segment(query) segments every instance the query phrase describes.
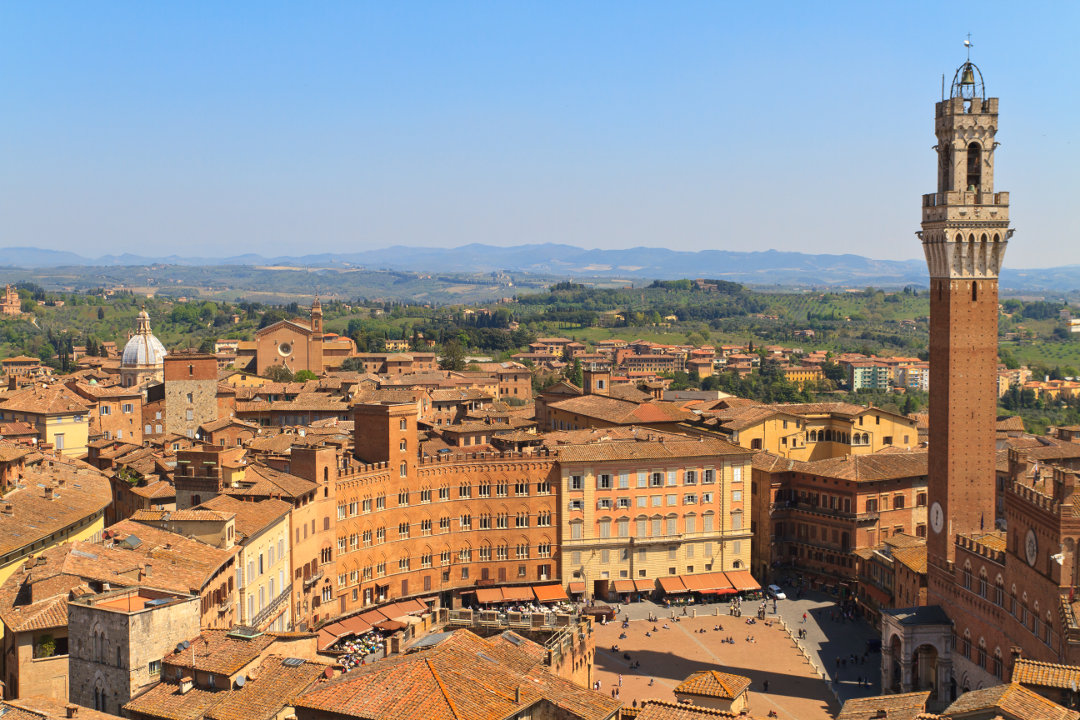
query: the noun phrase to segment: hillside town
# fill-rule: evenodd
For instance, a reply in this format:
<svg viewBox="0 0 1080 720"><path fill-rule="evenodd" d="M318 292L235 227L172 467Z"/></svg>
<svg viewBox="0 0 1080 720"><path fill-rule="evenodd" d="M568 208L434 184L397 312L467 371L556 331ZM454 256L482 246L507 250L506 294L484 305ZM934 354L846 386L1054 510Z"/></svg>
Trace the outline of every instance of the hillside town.
<svg viewBox="0 0 1080 720"><path fill-rule="evenodd" d="M1000 298L999 282L1010 238L1010 195L995 186L999 101L988 93L967 37L967 56L934 104L936 186L918 202L927 283L826 293L814 285L768 304L726 275L587 287L564 273L547 285L536 272L527 281L544 292L439 308L422 283L453 293L514 292L515 274L484 270L471 279L382 268L377 281L417 289L417 316L404 324L405 304L321 292L317 278L332 271L338 289L366 268L327 255L317 273L253 255L224 260L214 275L283 272L289 289L212 287L221 304L187 296L176 280L86 270L94 285L58 261L49 288L12 280L0 297L0 457L0 719L18 720L1080 720L1080 378L1072 364L1080 326L1066 298ZM303 95L260 96L255 45L235 30L213 37L214 21L180 57L212 60L214 43L249 45L248 77L216 89L274 114L278 105L310 106L325 124L319 142L380 178L368 188L343 176L340 187L422 215L434 211L377 186L399 173L419 188L424 174L337 143L329 122L352 123L344 105L320 105L319 93L362 96L375 125L358 129L393 145L391 128L411 127L408 145L441 182L471 183L421 144L432 108L417 101L395 119L378 116L378 82L403 86L414 66L355 63L364 85L323 91L284 71L273 83L303 85ZM225 167L226 145L252 143L251 156L272 155L283 177L308 171L275 135L238 117L219 147L206 140L205 154L171 163ZM478 91L451 124L469 125L503 107L507 148L524 143L511 119L529 107L484 106ZM466 63L449 52L424 94L451 95ZM337 243L391 237L366 205L364 228L348 227ZM233 191L214 199L242 216L261 212ZM305 228L301 246L322 231L302 215L275 222ZM278 172L249 160L247 188ZM510 50L516 37L502 21L486 29ZM180 184L226 188L176 167ZM688 230L665 223L663 240L678 248ZM191 79L177 70L170 119ZM523 150L500 173L533 172ZM476 190L491 205L519 202L490 188ZM592 90L551 100L574 109ZM776 203L789 180L770 170ZM766 122L739 100L748 127ZM723 233L753 242L725 218ZM276 203L304 205L283 188ZM853 324L859 302L876 307ZM521 84L540 93L540 73ZM811 194L781 212L815 204Z"/></svg>

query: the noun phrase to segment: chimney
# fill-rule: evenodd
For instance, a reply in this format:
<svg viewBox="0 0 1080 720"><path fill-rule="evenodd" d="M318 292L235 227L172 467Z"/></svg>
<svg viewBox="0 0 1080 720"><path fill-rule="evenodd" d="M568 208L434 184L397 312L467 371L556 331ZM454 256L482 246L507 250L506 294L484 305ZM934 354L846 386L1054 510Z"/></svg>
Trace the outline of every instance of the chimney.
<svg viewBox="0 0 1080 720"><path fill-rule="evenodd" d="M0 508L0 513L7 515L14 515L14 508L13 503L9 502L4 502Z"/></svg>
<svg viewBox="0 0 1080 720"><path fill-rule="evenodd" d="M189 692L193 687L193 681L191 677L183 677L180 682L179 687L179 693L183 695Z"/></svg>
<svg viewBox="0 0 1080 720"><path fill-rule="evenodd" d="M44 496L46 500L54 500L54 487L44 487Z"/></svg>
<svg viewBox="0 0 1080 720"><path fill-rule="evenodd" d="M78 713L79 706L75 704L68 703L65 708L67 718L73 718L77 717Z"/></svg>
<svg viewBox="0 0 1080 720"><path fill-rule="evenodd" d="M521 701L521 688L518 684L515 688L515 703L520 705Z"/></svg>

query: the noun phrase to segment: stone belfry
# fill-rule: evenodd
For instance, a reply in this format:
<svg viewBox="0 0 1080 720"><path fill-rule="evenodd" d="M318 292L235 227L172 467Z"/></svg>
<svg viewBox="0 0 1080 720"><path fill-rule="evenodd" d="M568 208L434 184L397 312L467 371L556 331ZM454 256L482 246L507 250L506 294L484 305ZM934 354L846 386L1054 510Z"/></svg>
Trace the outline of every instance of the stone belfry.
<svg viewBox="0 0 1080 720"><path fill-rule="evenodd" d="M956 71L948 97L935 105L938 164L937 193L923 195L921 239L930 272L930 387L928 584L930 604L940 603L948 596L946 586L954 582L952 566L956 534L995 530L995 449L998 307L998 276L1009 236L1008 192L994 192L994 166L999 99L986 97L981 71L969 60Z"/></svg>

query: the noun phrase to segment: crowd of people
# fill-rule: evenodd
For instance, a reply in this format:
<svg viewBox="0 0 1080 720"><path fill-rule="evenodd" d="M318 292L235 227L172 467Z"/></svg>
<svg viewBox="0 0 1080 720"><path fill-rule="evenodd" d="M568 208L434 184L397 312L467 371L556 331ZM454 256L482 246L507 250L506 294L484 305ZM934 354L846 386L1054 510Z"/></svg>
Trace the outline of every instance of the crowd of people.
<svg viewBox="0 0 1080 720"><path fill-rule="evenodd" d="M339 657L339 662L344 673L348 673L350 670L365 664L370 660L376 660L384 650L384 638L381 632L374 629L360 636L341 640L333 647L342 653Z"/></svg>

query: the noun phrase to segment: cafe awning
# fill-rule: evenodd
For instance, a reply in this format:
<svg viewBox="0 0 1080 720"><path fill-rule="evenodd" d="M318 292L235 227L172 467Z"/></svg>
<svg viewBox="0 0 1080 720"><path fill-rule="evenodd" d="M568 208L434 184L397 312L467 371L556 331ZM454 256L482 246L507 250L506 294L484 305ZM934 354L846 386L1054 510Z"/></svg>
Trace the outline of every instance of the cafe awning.
<svg viewBox="0 0 1080 720"><path fill-rule="evenodd" d="M683 594L689 592L679 576L666 576L658 579L662 589L667 594Z"/></svg>
<svg viewBox="0 0 1080 720"><path fill-rule="evenodd" d="M567 601L569 599L563 587L557 583L551 585L533 586L532 590L537 600L542 603L549 602Z"/></svg>
<svg viewBox="0 0 1080 720"><path fill-rule="evenodd" d="M568 587L570 594L583 594L585 591L585 582L570 582Z"/></svg>
<svg viewBox="0 0 1080 720"><path fill-rule="evenodd" d="M707 574L701 574L697 575L688 575L678 576L688 591L695 592L699 592L712 589L712 584L709 580Z"/></svg>
<svg viewBox="0 0 1080 720"><path fill-rule="evenodd" d="M479 588L475 591L478 604L484 604L501 603L503 600L503 595L501 589L497 588Z"/></svg>
<svg viewBox="0 0 1080 720"><path fill-rule="evenodd" d="M615 590L617 593L624 594L635 592L635 588L634 581L630 580L615 580L614 583Z"/></svg>
<svg viewBox="0 0 1080 720"><path fill-rule="evenodd" d="M760 585L752 576L749 570L735 570L724 572L728 580L736 591L745 591L760 590Z"/></svg>
<svg viewBox="0 0 1080 720"><path fill-rule="evenodd" d="M531 587L527 586L519 586L517 587L505 587L501 588L502 594L502 600L505 602L531 602L534 598L534 594Z"/></svg>
<svg viewBox="0 0 1080 720"><path fill-rule="evenodd" d="M634 584L635 590L639 592L650 592L655 589L655 580L651 579L634 579Z"/></svg>

